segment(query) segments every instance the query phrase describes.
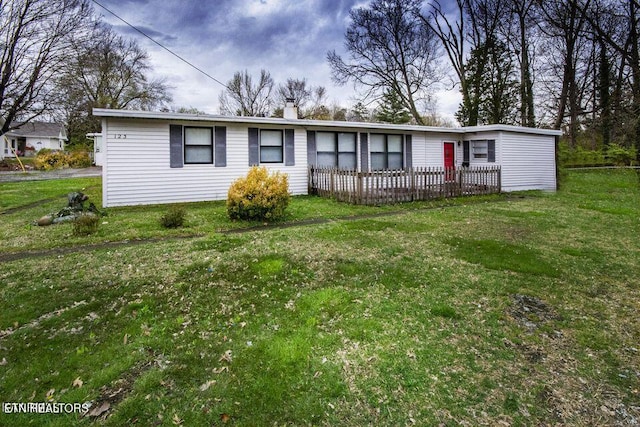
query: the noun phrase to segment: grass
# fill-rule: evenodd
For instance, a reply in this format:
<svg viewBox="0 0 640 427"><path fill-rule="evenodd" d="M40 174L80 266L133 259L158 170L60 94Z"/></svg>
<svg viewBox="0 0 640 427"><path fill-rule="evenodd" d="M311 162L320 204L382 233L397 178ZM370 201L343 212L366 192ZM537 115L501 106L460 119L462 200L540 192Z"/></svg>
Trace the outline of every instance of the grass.
<svg viewBox="0 0 640 427"><path fill-rule="evenodd" d="M0 400L4 402L93 402L95 408L107 402L110 407L100 416L16 414L0 414L0 425L151 425L440 425L478 424L543 425L625 425L640 419L640 322L636 313L640 303L640 222L640 193L636 176L630 171L570 172L562 191L555 194L532 193L525 199L459 199L451 209L421 209L429 204L376 208L356 207L310 197L294 198L288 221L340 217L402 210L401 214L223 235L216 230L247 226L225 220L222 203L187 204L187 228L166 230L158 222L166 207L112 208L96 234L75 238L65 225L37 228L24 224L61 201L1 216L18 231L3 231L3 252L130 238L201 234L198 238L158 242L0 263ZM57 187L13 203L25 204L67 189ZM99 187L88 190L91 200L99 199ZM90 184L71 182L69 188Z"/></svg>
<svg viewBox="0 0 640 427"><path fill-rule="evenodd" d="M105 209L106 214L98 230L90 236L73 236L72 224L63 224L52 227L38 227L32 224L44 215L57 212L67 204L66 196L69 192L82 191L89 196L89 201L101 207L101 191L100 178L79 178L73 179L42 181L24 183L0 183L0 212L11 212L2 216L4 226L0 228L0 240L4 243L0 248L0 254L31 250L39 250L116 241L212 235L220 231L265 225L260 222L233 221L229 219L224 201L181 204L173 206L155 205L140 207L121 207ZM295 197L280 223L335 219L347 216L382 214L399 211L405 211L506 199L505 194L483 197L472 197L461 199L445 199L426 202L407 203L402 205L373 207L351 205L311 196ZM170 230L163 226L161 220L173 208L185 210L184 225Z"/></svg>

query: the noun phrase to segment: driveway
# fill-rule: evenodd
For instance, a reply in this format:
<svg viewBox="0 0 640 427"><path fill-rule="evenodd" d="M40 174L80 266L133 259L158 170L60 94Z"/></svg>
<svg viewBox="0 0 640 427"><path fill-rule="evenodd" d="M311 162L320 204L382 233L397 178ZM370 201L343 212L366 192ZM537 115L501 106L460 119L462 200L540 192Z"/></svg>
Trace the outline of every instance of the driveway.
<svg viewBox="0 0 640 427"><path fill-rule="evenodd" d="M75 169L61 169L50 171L29 171L25 172L17 171L0 171L0 183L5 182L58 179L86 177L98 177L102 175L102 167L98 166L87 167L89 168Z"/></svg>

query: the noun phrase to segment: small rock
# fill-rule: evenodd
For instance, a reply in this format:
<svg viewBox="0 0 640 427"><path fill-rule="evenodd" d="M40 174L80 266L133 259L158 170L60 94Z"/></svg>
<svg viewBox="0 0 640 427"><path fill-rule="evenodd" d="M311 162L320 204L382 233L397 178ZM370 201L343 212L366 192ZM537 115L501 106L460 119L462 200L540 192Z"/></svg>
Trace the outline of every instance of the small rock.
<svg viewBox="0 0 640 427"><path fill-rule="evenodd" d="M37 223L38 226L47 226L52 224L53 223L53 219L51 215L45 215L38 220Z"/></svg>

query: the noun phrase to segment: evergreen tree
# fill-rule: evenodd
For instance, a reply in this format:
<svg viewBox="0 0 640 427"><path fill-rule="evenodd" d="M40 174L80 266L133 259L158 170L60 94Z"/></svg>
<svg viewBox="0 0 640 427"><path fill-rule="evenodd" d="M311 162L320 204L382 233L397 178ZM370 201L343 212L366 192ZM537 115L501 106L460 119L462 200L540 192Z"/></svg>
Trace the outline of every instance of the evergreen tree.
<svg viewBox="0 0 640 427"><path fill-rule="evenodd" d="M375 116L378 121L387 123L402 124L410 122L412 117L409 111L405 106L401 99L396 92L388 88L384 93L382 102Z"/></svg>

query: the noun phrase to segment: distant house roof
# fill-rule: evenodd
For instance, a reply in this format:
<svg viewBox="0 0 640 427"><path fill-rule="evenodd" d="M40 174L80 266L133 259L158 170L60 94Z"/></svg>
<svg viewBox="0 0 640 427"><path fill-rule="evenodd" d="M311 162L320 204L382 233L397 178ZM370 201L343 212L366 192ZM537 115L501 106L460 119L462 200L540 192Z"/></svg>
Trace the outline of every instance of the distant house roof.
<svg viewBox="0 0 640 427"><path fill-rule="evenodd" d="M12 128L17 127L6 133L8 136L21 137L25 137L60 138L65 140L67 139L64 125L60 123L50 122L41 122L34 121L26 123L16 122L10 124Z"/></svg>

